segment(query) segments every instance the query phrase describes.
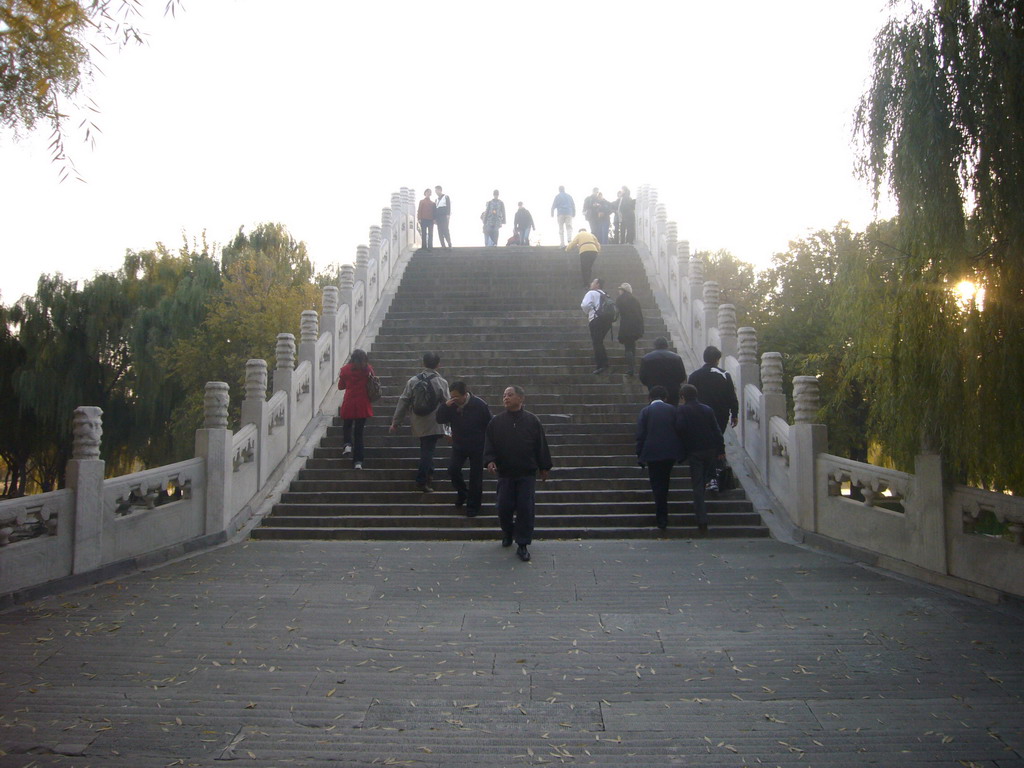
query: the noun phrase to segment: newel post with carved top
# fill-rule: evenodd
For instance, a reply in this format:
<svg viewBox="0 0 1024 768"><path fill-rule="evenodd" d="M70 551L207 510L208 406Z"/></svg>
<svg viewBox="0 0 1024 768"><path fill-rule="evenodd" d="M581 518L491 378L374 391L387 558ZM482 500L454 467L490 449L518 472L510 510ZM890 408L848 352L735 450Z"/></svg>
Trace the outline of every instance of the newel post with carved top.
<svg viewBox="0 0 1024 768"><path fill-rule="evenodd" d="M80 573L93 570L102 564L103 511L103 485L105 462L100 459L100 447L102 435L102 409L94 406L82 406L75 410L73 420L73 441L72 458L66 466L66 487L74 492L75 508L72 573Z"/></svg>
<svg viewBox="0 0 1024 768"><path fill-rule="evenodd" d="M205 522L204 531L206 535L217 534L229 528L233 512L231 508L233 471L232 436L228 421L229 395L229 385L224 382L206 382L204 394L204 423L202 428L197 430L195 439L196 457L204 459L206 468L205 503Z"/></svg>
<svg viewBox="0 0 1024 768"><path fill-rule="evenodd" d="M736 357L739 363L739 376L736 382L738 399L740 408L740 431L744 445L749 437L748 432L747 418L749 413L756 408L757 404L750 408L747 399L747 385L752 385L760 389L760 369L757 358L757 337L756 330L752 327L738 328L738 348Z"/></svg>
<svg viewBox="0 0 1024 768"><path fill-rule="evenodd" d="M801 528L811 531L817 531L817 515L816 460L818 454L826 452L828 447L827 427L819 422L820 396L818 379L814 376L797 376L793 378L794 423L790 428L789 446L791 494L794 506L789 512L794 522Z"/></svg>
<svg viewBox="0 0 1024 768"><path fill-rule="evenodd" d="M254 423L257 433L256 456L257 478L257 487L262 487L268 476L266 444L269 432L269 421L266 397L267 393L268 373L266 361L261 359L251 359L246 362L245 377L245 396L241 405L241 427Z"/></svg>

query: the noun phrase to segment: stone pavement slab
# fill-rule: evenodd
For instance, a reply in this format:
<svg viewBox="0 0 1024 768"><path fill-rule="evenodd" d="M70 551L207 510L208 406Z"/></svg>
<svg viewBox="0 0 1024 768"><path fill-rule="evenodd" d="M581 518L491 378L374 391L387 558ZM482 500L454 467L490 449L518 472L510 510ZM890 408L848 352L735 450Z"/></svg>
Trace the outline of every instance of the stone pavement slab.
<svg viewBox="0 0 1024 768"><path fill-rule="evenodd" d="M1024 616L1016 606L992 606L814 551L766 539L675 541L537 541L529 565L495 543L313 542L252 541L224 547L147 572L0 613L0 768L222 766L237 760L247 766L687 766L868 766L1024 768Z"/></svg>

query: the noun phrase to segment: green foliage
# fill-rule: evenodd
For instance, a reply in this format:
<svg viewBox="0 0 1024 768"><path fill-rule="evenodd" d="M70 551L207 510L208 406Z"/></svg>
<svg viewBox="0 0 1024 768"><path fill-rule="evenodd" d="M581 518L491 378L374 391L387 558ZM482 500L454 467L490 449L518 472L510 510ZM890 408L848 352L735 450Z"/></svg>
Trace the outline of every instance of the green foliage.
<svg viewBox="0 0 1024 768"><path fill-rule="evenodd" d="M203 390L208 380L230 381L237 404L243 395L244 363L252 357L271 358L278 333L287 328L297 330L302 310L314 308L319 292L311 280L312 269L304 244L294 240L283 226L270 224L258 227L250 237L242 233L225 250L224 270L203 242L172 252L160 245L153 251L127 252L121 270L98 275L80 287L58 275L40 277L36 294L0 311L0 461L6 469L5 492L17 496L31 489L49 490L62 485L65 466L70 457L72 412L79 405L96 405L104 410L102 452L110 476L193 456L195 428L201 426Z"/></svg>
<svg viewBox="0 0 1024 768"><path fill-rule="evenodd" d="M122 46L128 43L142 44L142 32L133 24L142 9L141 0L4 0L0 5L0 126L10 129L15 135L34 130L40 121L51 126L51 158L60 165L62 180L75 170L64 149L65 125L68 116L62 101L76 106L82 97L83 83L91 79L95 69L92 56L102 55L101 46ZM86 141L92 141L97 128L90 120L82 122ZM164 12L174 14L181 0L167 0ZM92 112L98 111L90 102L86 108Z"/></svg>
<svg viewBox="0 0 1024 768"><path fill-rule="evenodd" d="M870 389L871 425L888 452L905 466L922 444L941 451L952 478L983 486L1024 492L1024 435L1018 426L1024 422L1024 241L1024 33L1023 0L937 0L930 9L918 7L887 25L877 37L874 77L855 117L861 145L861 170L878 192L885 183L898 205L898 224L862 262L847 265L840 312L854 339L846 377L862 379ZM985 288L983 305L961 307L953 288L966 278Z"/></svg>
<svg viewBox="0 0 1024 768"><path fill-rule="evenodd" d="M694 257L703 260L705 281L713 281L718 283L721 291L720 304L731 304L735 306L738 326L754 325L754 317L763 303L763 297L759 294L754 267L750 264L740 260L727 250L722 249L715 251L696 251Z"/></svg>
<svg viewBox="0 0 1024 768"><path fill-rule="evenodd" d="M187 395L175 409L171 421L176 443L194 440L194 431L202 425L202 400L206 381L224 381L230 384L234 416L244 395L245 362L254 358L267 360L269 368L273 369L277 334L290 331L299 337L299 320L303 310L317 308L319 292L312 282L312 267L304 243L295 241L281 224L264 224L248 236L240 231L233 243L224 249L222 290L211 303L205 319L191 336L178 339L157 353L158 359Z"/></svg>

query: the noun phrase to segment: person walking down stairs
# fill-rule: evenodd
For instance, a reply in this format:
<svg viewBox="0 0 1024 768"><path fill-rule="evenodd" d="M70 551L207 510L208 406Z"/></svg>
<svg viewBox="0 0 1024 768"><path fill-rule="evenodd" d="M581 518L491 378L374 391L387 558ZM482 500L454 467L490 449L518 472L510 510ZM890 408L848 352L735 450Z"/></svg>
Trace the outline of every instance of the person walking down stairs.
<svg viewBox="0 0 1024 768"><path fill-rule="evenodd" d="M338 388L346 392L338 414L343 421L343 455L350 455L353 462L353 468L359 470L363 469L364 453L364 429L367 418L373 417L373 410L367 387L369 377L375 374L366 353L363 349L354 349L348 362L339 370Z"/></svg>
<svg viewBox="0 0 1024 768"><path fill-rule="evenodd" d="M450 386L451 398L437 407L436 416L438 423L450 425L452 436L452 451L448 469L451 482L456 491L455 508L466 507L466 517L476 517L480 511L482 500L483 456L486 429L493 416L486 402L471 393L464 381L455 381ZM469 483L468 488L462 475L462 468L468 458L470 466Z"/></svg>
<svg viewBox="0 0 1024 768"><path fill-rule="evenodd" d="M419 463L415 481L417 489L423 492L433 492L434 454L437 442L441 437L451 434L448 426L437 422L436 415L437 407L451 398L448 382L436 371L440 364L440 356L433 352L426 352L423 356L423 370L409 379L399 399L389 430L391 434L395 433L407 414L411 412L411 426L413 436L419 439L420 448Z"/></svg>

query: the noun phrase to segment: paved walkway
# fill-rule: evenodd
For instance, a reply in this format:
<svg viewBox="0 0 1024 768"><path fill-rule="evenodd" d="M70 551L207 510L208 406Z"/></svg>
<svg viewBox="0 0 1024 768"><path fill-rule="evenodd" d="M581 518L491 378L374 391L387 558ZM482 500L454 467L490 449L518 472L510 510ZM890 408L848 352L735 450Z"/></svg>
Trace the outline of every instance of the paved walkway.
<svg viewBox="0 0 1024 768"><path fill-rule="evenodd" d="M495 543L312 543L254 542L226 547L160 569L0 614L0 766L222 766L234 759L244 766L671 766L945 766L1024 767L1024 618L1015 610L994 607L773 540L536 542L529 565Z"/></svg>

